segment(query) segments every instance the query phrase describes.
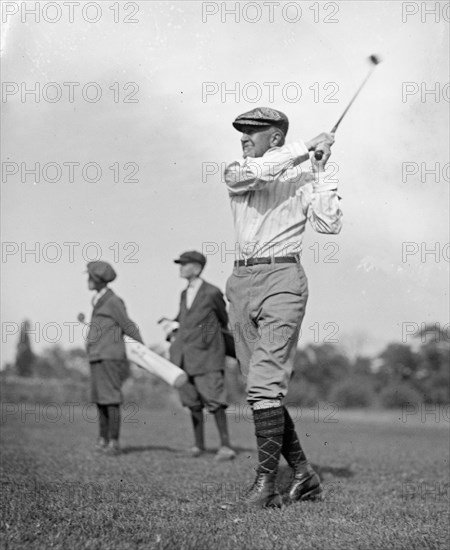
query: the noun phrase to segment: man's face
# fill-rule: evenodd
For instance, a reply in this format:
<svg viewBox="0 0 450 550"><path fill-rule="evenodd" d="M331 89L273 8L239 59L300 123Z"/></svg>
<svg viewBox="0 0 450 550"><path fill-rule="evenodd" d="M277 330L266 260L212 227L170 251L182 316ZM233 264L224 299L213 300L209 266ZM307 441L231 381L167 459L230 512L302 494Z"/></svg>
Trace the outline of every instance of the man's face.
<svg viewBox="0 0 450 550"><path fill-rule="evenodd" d="M243 157L245 158L250 157L255 158L263 156L266 151L275 145L273 139L274 131L274 127L263 127L247 126L243 126L242 131L241 141L243 152Z"/></svg>
<svg viewBox="0 0 450 550"><path fill-rule="evenodd" d="M95 290L95 283L93 279L89 276L88 277L88 289L91 290Z"/></svg>
<svg viewBox="0 0 450 550"><path fill-rule="evenodd" d="M195 262L187 262L189 263L184 263L180 264L180 277L187 279L191 279L198 276L201 271L201 265Z"/></svg>

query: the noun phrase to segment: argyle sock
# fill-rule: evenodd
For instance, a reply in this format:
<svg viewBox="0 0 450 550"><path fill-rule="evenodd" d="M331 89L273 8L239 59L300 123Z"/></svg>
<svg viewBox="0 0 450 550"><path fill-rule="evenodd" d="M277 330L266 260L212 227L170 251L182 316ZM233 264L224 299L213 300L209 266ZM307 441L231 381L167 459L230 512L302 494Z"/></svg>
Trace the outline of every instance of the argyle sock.
<svg viewBox="0 0 450 550"><path fill-rule="evenodd" d="M307 460L295 430L295 426L286 408L283 405L284 421L284 427L285 425L281 453L292 468L296 467L299 468L307 464Z"/></svg>
<svg viewBox="0 0 450 550"><path fill-rule="evenodd" d="M230 447L228 430L226 413L225 412L225 408L221 407L214 412L214 416L217 427L219 434L221 445L223 447Z"/></svg>
<svg viewBox="0 0 450 550"><path fill-rule="evenodd" d="M282 407L274 407L276 408L258 409L253 411L253 415L255 426L255 433L257 440L259 465L258 466L258 473L276 473L278 467L283 440L284 426L284 413Z"/></svg>
<svg viewBox="0 0 450 550"><path fill-rule="evenodd" d="M195 442L195 446L201 449L204 449L204 422L203 409L199 410L191 410L191 417L193 426Z"/></svg>
<svg viewBox="0 0 450 550"><path fill-rule="evenodd" d="M97 404L99 415L99 437L107 440L109 439L108 428L108 409L107 405L103 405Z"/></svg>
<svg viewBox="0 0 450 550"><path fill-rule="evenodd" d="M110 440L118 440L120 432L120 404L114 404L112 405L108 405L109 429Z"/></svg>

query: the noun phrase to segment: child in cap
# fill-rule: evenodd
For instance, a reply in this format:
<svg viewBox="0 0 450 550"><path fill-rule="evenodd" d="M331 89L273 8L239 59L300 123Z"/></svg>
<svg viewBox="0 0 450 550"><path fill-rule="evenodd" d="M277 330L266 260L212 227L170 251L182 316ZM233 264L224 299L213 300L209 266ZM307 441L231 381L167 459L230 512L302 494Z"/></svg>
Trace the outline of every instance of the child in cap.
<svg viewBox="0 0 450 550"><path fill-rule="evenodd" d="M123 337L127 335L142 343L142 339L137 325L128 317L124 302L107 285L116 279L116 273L109 263L102 261L94 261L87 264L89 290L95 290L96 294L92 300L93 310L86 344L91 373L91 400L97 404L99 415L99 438L97 444L97 449L113 455L120 453L119 437L120 433L120 406L123 400L121 389L123 383L129 375L129 364L127 359ZM84 315L80 314L79 320L83 321Z"/></svg>

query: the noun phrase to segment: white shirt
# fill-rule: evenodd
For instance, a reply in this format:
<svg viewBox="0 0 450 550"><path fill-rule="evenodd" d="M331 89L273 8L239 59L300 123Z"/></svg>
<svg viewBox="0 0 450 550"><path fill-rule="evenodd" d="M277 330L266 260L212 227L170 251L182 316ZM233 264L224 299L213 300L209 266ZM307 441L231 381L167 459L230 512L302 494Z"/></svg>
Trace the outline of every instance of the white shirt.
<svg viewBox="0 0 450 550"><path fill-rule="evenodd" d="M186 306L189 310L203 282L201 278L197 277L190 282L186 290ZM161 324L166 336L170 336L173 332L179 328L180 324L179 322L165 319Z"/></svg>
<svg viewBox="0 0 450 550"><path fill-rule="evenodd" d="M230 198L236 236L236 256L240 258L273 257L293 256L301 253L303 235L307 219L318 233L338 234L342 226L342 213L340 209L336 183L328 176L322 173L317 175L310 172L309 153L302 141L270 149L261 157L257 158L250 157L232 162L225 168L225 180ZM300 166L306 159L309 165Z"/></svg>
<svg viewBox="0 0 450 550"><path fill-rule="evenodd" d="M186 305L189 310L203 282L202 278L197 277L196 278L190 281L186 291Z"/></svg>
<svg viewBox="0 0 450 550"><path fill-rule="evenodd" d="M95 306L102 296L107 292L108 288L106 285L104 288L103 288L94 295L92 299L92 306Z"/></svg>

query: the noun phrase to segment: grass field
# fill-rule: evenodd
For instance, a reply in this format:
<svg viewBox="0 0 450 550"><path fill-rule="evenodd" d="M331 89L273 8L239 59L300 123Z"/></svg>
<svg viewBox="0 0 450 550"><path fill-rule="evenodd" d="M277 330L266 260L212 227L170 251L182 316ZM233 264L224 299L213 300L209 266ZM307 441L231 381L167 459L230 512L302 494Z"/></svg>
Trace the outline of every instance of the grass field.
<svg viewBox="0 0 450 550"><path fill-rule="evenodd" d="M449 471L448 418L390 413L333 411L332 417L323 409L293 413L304 446L325 484L324 502L295 504L282 510L253 511L239 508L223 510L220 504L235 500L253 480L256 455L252 424L245 411L243 416L232 410L229 417L233 443L238 453L237 459L229 463L216 463L213 458L217 440L213 421L209 416L206 425L210 452L197 459L187 457L186 450L191 444L191 428L188 413L174 405L173 409L150 411L132 406L125 410L122 434L123 454L118 457L99 456L93 449L97 432L94 409L80 406L38 406L3 404L2 445L2 544L3 548L170 549L305 549L337 550L438 549L449 548ZM290 473L283 460L279 477L281 489L288 484Z"/></svg>

